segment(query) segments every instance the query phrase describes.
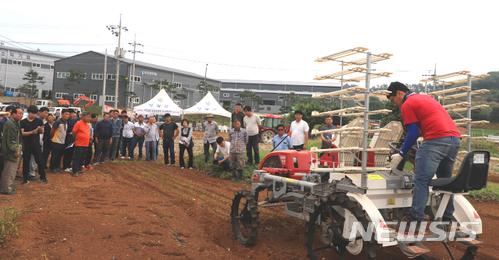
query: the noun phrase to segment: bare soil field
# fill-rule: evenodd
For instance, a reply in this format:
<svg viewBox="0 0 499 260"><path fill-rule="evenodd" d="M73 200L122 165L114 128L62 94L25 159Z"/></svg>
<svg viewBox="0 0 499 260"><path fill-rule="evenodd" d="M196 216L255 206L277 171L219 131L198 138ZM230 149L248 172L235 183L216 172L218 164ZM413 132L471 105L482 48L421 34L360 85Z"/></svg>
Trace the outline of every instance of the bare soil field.
<svg viewBox="0 0 499 260"><path fill-rule="evenodd" d="M230 222L230 207L235 193L242 189L250 189L250 184L241 184L209 177L198 171L165 166L160 163L118 160L96 167L77 177L73 177L68 173L48 174L49 184L34 181L27 185L20 185L20 179L16 180L18 194L11 196L0 195L0 207L14 207L22 213L17 220L20 226L18 237L11 237L0 249L0 259L191 259L306 259L307 254L304 222L285 215L283 208L265 208L260 211L260 232L255 246L250 248L244 246L235 241ZM477 259L499 259L499 241L495 232L499 232L499 202L472 202L484 222L484 231L480 238L486 243L479 249ZM377 259L406 259L399 249L392 247L384 248L377 246ZM451 259L442 244L425 243L431 250L429 257L436 260ZM458 260L466 248L454 241L449 244ZM365 259L359 256L347 256L347 259ZM338 259L336 253L331 253L331 259Z"/></svg>

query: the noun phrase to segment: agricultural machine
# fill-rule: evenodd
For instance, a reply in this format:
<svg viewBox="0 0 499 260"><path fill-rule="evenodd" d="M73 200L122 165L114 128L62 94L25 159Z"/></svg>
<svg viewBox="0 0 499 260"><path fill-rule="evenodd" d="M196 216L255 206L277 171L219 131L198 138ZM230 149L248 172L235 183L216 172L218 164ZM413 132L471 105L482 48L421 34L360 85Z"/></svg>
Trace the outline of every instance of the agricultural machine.
<svg viewBox="0 0 499 260"><path fill-rule="evenodd" d="M266 114L263 119L261 123L262 127L260 130L260 140L264 143L271 144L274 137L277 133L277 126L284 123L284 118L282 117L270 114ZM289 126L285 126L285 133L289 132Z"/></svg>
<svg viewBox="0 0 499 260"><path fill-rule="evenodd" d="M486 187L490 155L487 150L469 151L462 160L458 174L451 178L431 179L429 191L430 195L425 212L428 226L418 229L412 225L408 232L400 232L396 225L406 214L412 203L413 172L404 170L407 157L393 170L387 167L388 157L394 152L398 152L401 145L398 141L402 132L401 122L392 122L380 129L369 129L368 116L376 112L361 108L354 108L311 114L317 116L337 114L358 118L339 129L312 132L313 134L328 133L339 133L337 148L319 149L314 147L309 151L278 151L268 154L262 162L259 170L255 170L252 179L251 190L241 190L236 193L231 209L231 223L235 239L245 246L252 246L256 244L260 225L259 208L272 207L283 207L285 214L306 221L306 248L308 259L337 259L344 259L346 254L356 255L363 254L366 259L376 259L376 244L386 247L396 246L410 259L429 259L430 250L421 242L438 242L443 244L451 258L455 259L448 243L456 241L463 245L465 253L460 259L474 259L481 242L477 236L482 233L482 220L477 212L464 196L470 191ZM365 93L366 108L368 107L369 88L353 87L313 97L320 98L346 94L361 91ZM443 213L452 196L455 210L452 221L443 222ZM370 59L378 61L389 58L389 54L375 55L367 52L367 70L356 68L352 70L363 72L370 71ZM323 58L342 57L347 54L365 53L366 48L358 48ZM367 142L368 132L376 131L369 146ZM380 74L366 73L366 82ZM350 69L333 75L337 77L351 73ZM326 153L321 159L317 158L316 153ZM364 112L360 113L344 113L359 110ZM411 157L418 151L414 148ZM466 92L471 96L469 87Z"/></svg>

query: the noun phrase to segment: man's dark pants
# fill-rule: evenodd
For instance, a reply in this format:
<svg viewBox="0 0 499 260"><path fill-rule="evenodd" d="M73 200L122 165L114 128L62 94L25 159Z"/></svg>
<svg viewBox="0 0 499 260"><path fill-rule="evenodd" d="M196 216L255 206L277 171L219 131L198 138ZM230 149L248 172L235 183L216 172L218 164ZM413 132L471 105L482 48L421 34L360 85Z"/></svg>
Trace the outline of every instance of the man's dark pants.
<svg viewBox="0 0 499 260"><path fill-rule="evenodd" d="M52 150L52 143L49 139L48 141L44 142L43 147L43 160L45 168L48 169L48 167L46 166L48 162L48 158Z"/></svg>
<svg viewBox="0 0 499 260"><path fill-rule="evenodd" d="M209 150L211 144L211 146L214 152L215 153L217 146L216 142L210 143L208 141L204 143L204 149L205 159L205 163L207 163L209 159L213 157L210 157Z"/></svg>
<svg viewBox="0 0 499 260"><path fill-rule="evenodd" d="M175 160L174 145L175 144L174 140L170 139L163 139L163 145L164 159L164 163L166 164L170 164L169 160L170 162L171 160L171 164L175 164Z"/></svg>
<svg viewBox="0 0 499 260"><path fill-rule="evenodd" d="M63 169L70 168L73 160L74 150L75 150L74 147L75 146L67 148L64 149L63 164ZM67 144L64 146L68 147L69 144Z"/></svg>
<svg viewBox="0 0 499 260"><path fill-rule="evenodd" d="M98 141L94 158L94 163L100 162L98 163L104 163L106 159L108 159L110 147L109 141L110 143L110 139L98 139Z"/></svg>
<svg viewBox="0 0 499 260"><path fill-rule="evenodd" d="M43 156L40 145L32 147L26 147L22 154L23 156L23 178L25 181L30 179L29 172L29 166L32 154L38 167L38 172L40 176L41 179L46 179L46 170L44 165Z"/></svg>
<svg viewBox="0 0 499 260"><path fill-rule="evenodd" d="M132 155L135 148L137 145L137 143L139 147L138 154L138 158L141 159L142 159L142 154L143 146L145 138L144 136L143 136L139 138L138 137L134 135L132 142Z"/></svg>
<svg viewBox="0 0 499 260"><path fill-rule="evenodd" d="M122 156L126 157L127 153L127 148L128 150L128 158L129 156L131 160L132 159L134 158L133 152L132 143L133 138L129 138L123 137L122 144Z"/></svg>
<svg viewBox="0 0 499 260"><path fill-rule="evenodd" d="M114 137L112 137L112 143L110 149L109 158L114 161L118 153L118 146L120 137L118 136Z"/></svg>
<svg viewBox="0 0 499 260"><path fill-rule="evenodd" d="M254 153L254 158L255 164L259 164L260 160L259 153L259 136L257 135L253 135L255 136L248 136L248 142L246 147L247 153L248 161L250 164L253 163L253 158L252 149Z"/></svg>
<svg viewBox="0 0 499 260"><path fill-rule="evenodd" d="M63 144L56 143L52 142L52 156L50 162L50 168L51 170L60 169L60 165L62 157L64 153L64 149L65 145Z"/></svg>
<svg viewBox="0 0 499 260"><path fill-rule="evenodd" d="M73 168L73 173L77 173L82 170L82 167L86 157L88 147L76 146L74 151Z"/></svg>

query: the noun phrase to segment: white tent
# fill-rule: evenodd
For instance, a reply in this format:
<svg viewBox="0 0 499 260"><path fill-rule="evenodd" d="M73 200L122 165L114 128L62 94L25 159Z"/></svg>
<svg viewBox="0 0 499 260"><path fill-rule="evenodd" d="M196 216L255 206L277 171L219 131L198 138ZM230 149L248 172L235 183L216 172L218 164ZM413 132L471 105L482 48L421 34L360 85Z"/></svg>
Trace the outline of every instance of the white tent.
<svg viewBox="0 0 499 260"><path fill-rule="evenodd" d="M212 95L209 91L197 104L187 109L183 110L184 115L185 114L210 114L223 116L227 117L231 117L231 113L225 110Z"/></svg>
<svg viewBox="0 0 499 260"><path fill-rule="evenodd" d="M168 95L164 89L161 89L159 93L156 96L145 103L138 106L134 107L134 112L140 115L162 115L169 112L173 116L179 116L182 109L176 105Z"/></svg>

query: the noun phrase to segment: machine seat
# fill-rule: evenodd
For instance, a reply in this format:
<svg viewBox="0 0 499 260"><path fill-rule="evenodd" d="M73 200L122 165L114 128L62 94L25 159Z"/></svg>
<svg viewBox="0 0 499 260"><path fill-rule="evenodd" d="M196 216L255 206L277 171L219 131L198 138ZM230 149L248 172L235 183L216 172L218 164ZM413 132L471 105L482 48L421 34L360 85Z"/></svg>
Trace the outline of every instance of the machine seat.
<svg viewBox="0 0 499 260"><path fill-rule="evenodd" d="M463 160L460 168L458 174L450 178L444 178L432 179L429 184L434 190L449 191L447 192L457 193L466 192L474 190L479 190L486 187L487 179L488 175L490 155L489 151L483 150L475 150L468 153Z"/></svg>

